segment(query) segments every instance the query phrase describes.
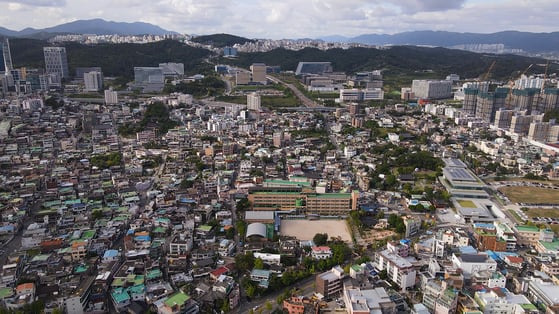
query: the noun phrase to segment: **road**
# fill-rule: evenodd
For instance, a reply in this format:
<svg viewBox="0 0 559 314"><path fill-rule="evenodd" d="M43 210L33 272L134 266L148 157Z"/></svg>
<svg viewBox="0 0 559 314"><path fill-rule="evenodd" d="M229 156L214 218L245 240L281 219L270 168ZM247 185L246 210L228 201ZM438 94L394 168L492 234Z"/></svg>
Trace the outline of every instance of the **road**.
<svg viewBox="0 0 559 314"><path fill-rule="evenodd" d="M240 307L232 311L232 313L248 313L252 309L265 307L266 302L270 302L275 309L278 306L276 301L277 297L287 290L295 288L299 290L298 295L303 295L307 296L311 294L314 290L315 275L312 276L292 285L285 288L283 290L277 291L260 299L254 300L250 302L242 302Z"/></svg>
<svg viewBox="0 0 559 314"><path fill-rule="evenodd" d="M311 108L319 107L317 103L305 95L296 87L292 84L289 84L282 81L272 76L267 76L267 79L275 83L284 85L285 86L292 90L296 97L301 101L304 106Z"/></svg>
<svg viewBox="0 0 559 314"><path fill-rule="evenodd" d="M30 207L29 211L24 218L23 222L23 226L18 230L12 239L1 247L3 251L0 257L0 265L5 265L8 255L16 251L21 249L21 241L23 233L34 221L32 217L33 217L34 213L40 209L42 203L37 200L36 199Z"/></svg>

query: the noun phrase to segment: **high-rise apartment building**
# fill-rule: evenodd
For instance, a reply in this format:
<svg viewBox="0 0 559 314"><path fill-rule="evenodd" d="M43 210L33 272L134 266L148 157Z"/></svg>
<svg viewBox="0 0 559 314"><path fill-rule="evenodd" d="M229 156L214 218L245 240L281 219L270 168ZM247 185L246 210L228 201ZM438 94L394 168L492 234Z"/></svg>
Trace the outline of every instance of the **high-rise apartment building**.
<svg viewBox="0 0 559 314"><path fill-rule="evenodd" d="M501 109L496 111L495 116L495 120L494 124L497 128L504 129L509 129L511 125L512 118L514 114L515 110L505 110Z"/></svg>
<svg viewBox="0 0 559 314"><path fill-rule="evenodd" d="M251 93L247 95L247 108L248 110L259 111L261 110L261 96L255 93Z"/></svg>
<svg viewBox="0 0 559 314"><path fill-rule="evenodd" d="M112 88L108 90L106 90L104 91L105 101L106 104L117 104L118 102L118 94L117 92L112 90Z"/></svg>
<svg viewBox="0 0 559 314"><path fill-rule="evenodd" d="M508 89L497 89L495 92L481 93L478 94L476 100L475 112L475 116L482 119L486 122L490 123L494 121L496 111L500 109L505 107L505 101L508 93Z"/></svg>
<svg viewBox="0 0 559 314"><path fill-rule="evenodd" d="M528 116L523 113L519 114L513 115L511 119L510 132L515 133L520 135L524 135L528 134L529 128L532 121L532 116Z"/></svg>
<svg viewBox="0 0 559 314"><path fill-rule="evenodd" d="M557 88L546 88L542 96L542 101L539 105L538 112L543 113L559 108L559 89Z"/></svg>
<svg viewBox="0 0 559 314"><path fill-rule="evenodd" d="M46 74L57 74L61 79L68 78L69 76L68 64L67 60L66 49L63 47L43 47L44 54Z"/></svg>
<svg viewBox="0 0 559 314"><path fill-rule="evenodd" d="M103 74L97 71L94 71L90 72L84 73L84 84L85 86L84 91L89 92L89 91L93 91L95 92L103 89Z"/></svg>
<svg viewBox="0 0 559 314"><path fill-rule="evenodd" d="M479 92L479 90L474 88L464 88L463 91L464 91L464 95L463 112L464 112L469 115L475 115L476 111L477 101L477 96Z"/></svg>
<svg viewBox="0 0 559 314"><path fill-rule="evenodd" d="M530 123L528 134L528 138L535 141L545 142L547 140L549 131L551 124L548 122L534 122Z"/></svg>

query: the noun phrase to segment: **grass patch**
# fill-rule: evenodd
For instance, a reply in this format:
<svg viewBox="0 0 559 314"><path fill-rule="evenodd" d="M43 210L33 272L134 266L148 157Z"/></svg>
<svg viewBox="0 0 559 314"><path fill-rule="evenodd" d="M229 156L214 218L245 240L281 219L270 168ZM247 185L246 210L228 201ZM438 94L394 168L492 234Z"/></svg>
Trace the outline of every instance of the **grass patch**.
<svg viewBox="0 0 559 314"><path fill-rule="evenodd" d="M548 226L551 230L553 230L556 235L558 235L559 233L559 224L552 224Z"/></svg>
<svg viewBox="0 0 559 314"><path fill-rule="evenodd" d="M461 207L466 208L475 208L477 207L473 201L468 200L464 200L460 199L461 200L457 200L458 203Z"/></svg>
<svg viewBox="0 0 559 314"><path fill-rule="evenodd" d="M246 105L247 103L247 97L245 96L218 96L214 98L216 101L229 102L229 103L242 104Z"/></svg>
<svg viewBox="0 0 559 314"><path fill-rule="evenodd" d="M559 218L559 208L531 208L525 213L530 217L542 217L555 218Z"/></svg>
<svg viewBox="0 0 559 314"><path fill-rule="evenodd" d="M515 219L518 223L524 223L524 220L520 217L516 211L517 210L509 210L509 211L511 214Z"/></svg>
<svg viewBox="0 0 559 314"><path fill-rule="evenodd" d="M556 190L545 188L526 186L515 186L511 187L503 187L498 189L509 198L511 202L518 203L548 204L559 204L559 190Z"/></svg>

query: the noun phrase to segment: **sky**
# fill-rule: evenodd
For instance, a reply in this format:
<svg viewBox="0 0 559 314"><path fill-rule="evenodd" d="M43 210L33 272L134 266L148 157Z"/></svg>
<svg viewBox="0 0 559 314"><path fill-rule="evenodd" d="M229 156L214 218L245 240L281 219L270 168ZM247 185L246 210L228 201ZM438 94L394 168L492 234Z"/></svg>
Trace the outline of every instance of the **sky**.
<svg viewBox="0 0 559 314"><path fill-rule="evenodd" d="M508 30L536 32L548 32L559 31L557 20L559 8L555 0L346 0L137 0L0 0L0 26L15 30L20 30L27 27L44 28L80 19L102 18L106 20L125 22L143 21L157 25L165 29L187 34L229 33L252 38L314 38L330 35L357 36L361 34L382 33L391 34L405 31L424 30L435 30L486 33Z"/></svg>

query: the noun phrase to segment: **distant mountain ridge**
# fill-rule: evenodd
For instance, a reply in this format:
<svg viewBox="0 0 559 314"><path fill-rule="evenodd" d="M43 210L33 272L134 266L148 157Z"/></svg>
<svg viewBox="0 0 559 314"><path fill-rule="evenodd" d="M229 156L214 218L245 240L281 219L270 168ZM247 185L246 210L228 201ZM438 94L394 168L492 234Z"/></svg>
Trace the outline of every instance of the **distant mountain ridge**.
<svg viewBox="0 0 559 314"><path fill-rule="evenodd" d="M56 34L64 33L69 34L86 34L109 35L115 34L120 35L142 35L146 34L153 35L178 34L175 32L166 30L158 26L149 23L141 22L132 22L134 23L108 21L101 19L93 19L89 20L79 20L47 28L42 29L26 28L20 31L14 31L0 26L0 36L21 37L32 37L37 34L45 34L49 33Z"/></svg>
<svg viewBox="0 0 559 314"><path fill-rule="evenodd" d="M346 37L337 35L320 37L325 41L347 42L360 43L374 45L422 45L448 47L471 44L504 44L506 49L521 49L527 52L550 52L559 51L559 32L543 33L536 33L513 31L504 31L490 34L470 33L464 33L441 31L411 31L391 35L385 34L366 34L353 37Z"/></svg>

